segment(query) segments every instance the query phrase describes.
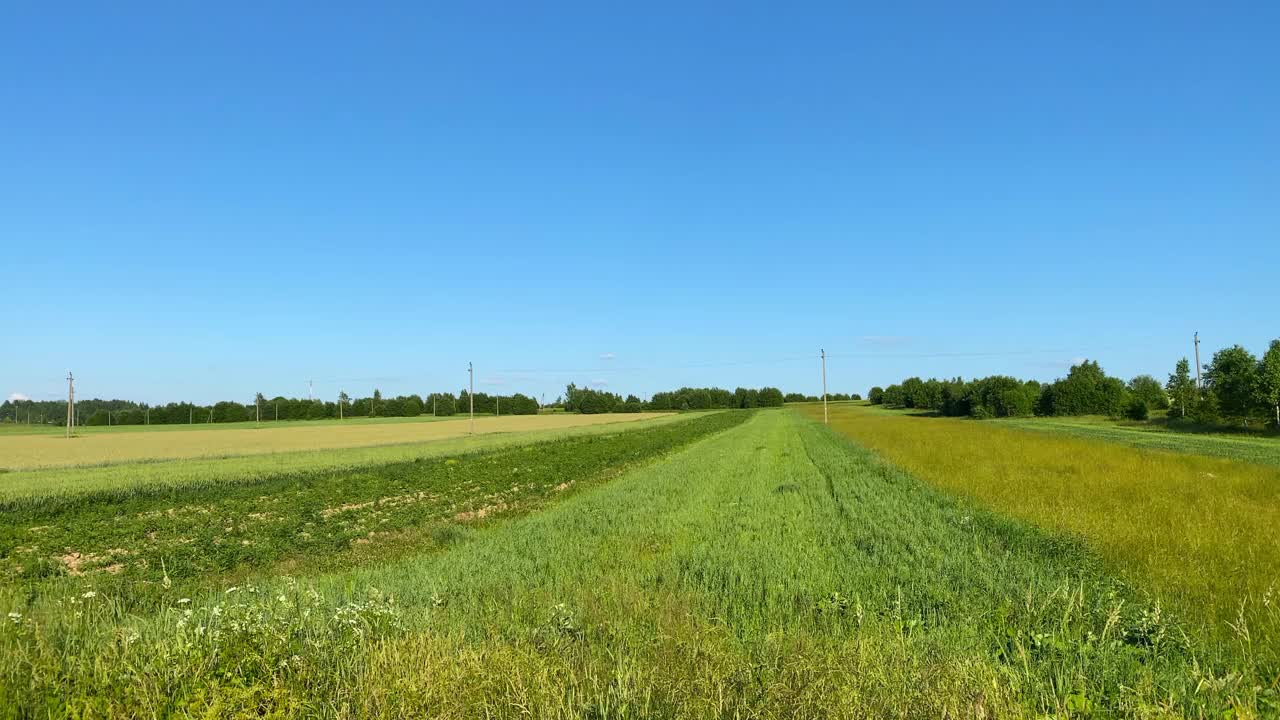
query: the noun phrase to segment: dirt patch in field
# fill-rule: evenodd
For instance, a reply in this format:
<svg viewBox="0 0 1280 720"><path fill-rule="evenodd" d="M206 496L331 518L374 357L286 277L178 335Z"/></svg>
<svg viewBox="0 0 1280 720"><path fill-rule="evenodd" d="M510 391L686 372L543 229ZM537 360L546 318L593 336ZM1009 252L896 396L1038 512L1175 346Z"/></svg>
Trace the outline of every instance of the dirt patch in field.
<svg viewBox="0 0 1280 720"><path fill-rule="evenodd" d="M496 514L505 510L509 507L507 503L503 502L492 505L485 506L477 510L460 512L453 516L454 521L465 522L483 519L490 515Z"/></svg>
<svg viewBox="0 0 1280 720"><path fill-rule="evenodd" d="M104 571L114 574L123 570L125 566L119 562L114 562L103 567L102 563L133 555L131 551L121 548L113 548L100 553L81 553L69 550L64 554L57 557L66 570L68 575L75 576L83 576L93 572Z"/></svg>

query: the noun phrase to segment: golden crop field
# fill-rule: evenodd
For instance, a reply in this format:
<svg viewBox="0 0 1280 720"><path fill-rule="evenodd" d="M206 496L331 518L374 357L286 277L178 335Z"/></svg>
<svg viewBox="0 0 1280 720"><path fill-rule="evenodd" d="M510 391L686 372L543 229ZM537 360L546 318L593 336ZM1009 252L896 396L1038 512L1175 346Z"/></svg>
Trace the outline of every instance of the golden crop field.
<svg viewBox="0 0 1280 720"><path fill-rule="evenodd" d="M1187 613L1219 624L1236 623L1273 597L1280 584L1280 547L1275 530L1280 526L1280 471L1273 467L1213 457L1134 448L1118 443L1016 429L993 423L963 419L911 416L870 407L844 405L831 407L830 427L934 486L1057 533L1081 538L1133 579L1153 587ZM807 405L801 411L821 422L822 405Z"/></svg>
<svg viewBox="0 0 1280 720"><path fill-rule="evenodd" d="M162 432L87 433L70 439L55 435L28 435L0 436L0 469L10 470L107 464L148 460L221 457L412 443L463 437L469 433L470 422L465 418L428 422L325 424L292 423L283 427L264 426L250 429L198 429ZM562 429L588 425L637 421L657 417L663 413L632 413L587 415L569 414L527 415L476 418L475 434L507 433Z"/></svg>

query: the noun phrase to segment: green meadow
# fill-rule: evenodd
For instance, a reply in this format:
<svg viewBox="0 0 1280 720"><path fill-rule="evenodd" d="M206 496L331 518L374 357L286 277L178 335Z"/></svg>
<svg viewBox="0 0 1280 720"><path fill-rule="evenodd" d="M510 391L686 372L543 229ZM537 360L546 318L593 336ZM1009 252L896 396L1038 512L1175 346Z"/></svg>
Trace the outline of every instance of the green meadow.
<svg viewBox="0 0 1280 720"><path fill-rule="evenodd" d="M824 426L791 410L714 413L613 433L494 448L464 455L275 476L233 485L94 492L14 505L4 515L0 706L8 716L393 717L1260 717L1276 714L1279 688L1274 593L1250 611L1246 626L1225 634L1173 598L1159 574L1145 575L1088 532L1071 531L889 464L892 453L859 447L857 427ZM29 557L80 547L74 563L30 564Z"/></svg>

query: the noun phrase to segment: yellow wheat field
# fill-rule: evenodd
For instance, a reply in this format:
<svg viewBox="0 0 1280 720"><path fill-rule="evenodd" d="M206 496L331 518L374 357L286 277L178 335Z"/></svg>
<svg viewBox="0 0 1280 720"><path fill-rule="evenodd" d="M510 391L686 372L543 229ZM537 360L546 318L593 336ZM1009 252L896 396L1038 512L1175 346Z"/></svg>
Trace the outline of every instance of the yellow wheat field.
<svg viewBox="0 0 1280 720"><path fill-rule="evenodd" d="M468 434L470 425L466 418L445 421L374 424L353 422L349 425L328 423L313 425L298 423L286 426L239 429L195 429L184 431L85 434L71 439L53 435L0 436L0 468L9 470L103 464L139 461L234 456L414 443L462 437ZM661 413L587 415L567 414L530 415L475 418L475 434L507 433L562 429L596 424L632 422L658 417Z"/></svg>

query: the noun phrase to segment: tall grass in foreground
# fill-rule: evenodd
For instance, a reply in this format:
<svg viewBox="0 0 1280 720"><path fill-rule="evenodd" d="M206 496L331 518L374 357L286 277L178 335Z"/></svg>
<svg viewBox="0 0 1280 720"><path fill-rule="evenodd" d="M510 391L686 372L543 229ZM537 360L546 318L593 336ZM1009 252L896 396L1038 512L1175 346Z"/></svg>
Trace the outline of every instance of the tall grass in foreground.
<svg viewBox="0 0 1280 720"><path fill-rule="evenodd" d="M1280 469L1219 459L1140 450L1113 443L1016 430L987 422L881 413L869 408L846 406L832 410L831 426L929 483L1053 531L1077 534L1128 577L1149 587L1185 615L1209 623L1224 634L1280 653L1280 635L1259 632L1255 618L1270 613L1280 593ZM820 420L822 409L809 407L802 411Z"/></svg>
<svg viewBox="0 0 1280 720"><path fill-rule="evenodd" d="M113 597L91 591L27 603L18 592L2 598L14 614L0 633L0 706L13 714L383 717L722 717L803 718L1123 716L1254 716L1275 711L1274 665L1243 651L1200 644L1155 604L1107 577L1081 545L949 499L821 427L786 411L759 412L752 421L540 513L494 527L447 552L306 582L289 580L172 600L168 608L146 617L128 616Z"/></svg>

